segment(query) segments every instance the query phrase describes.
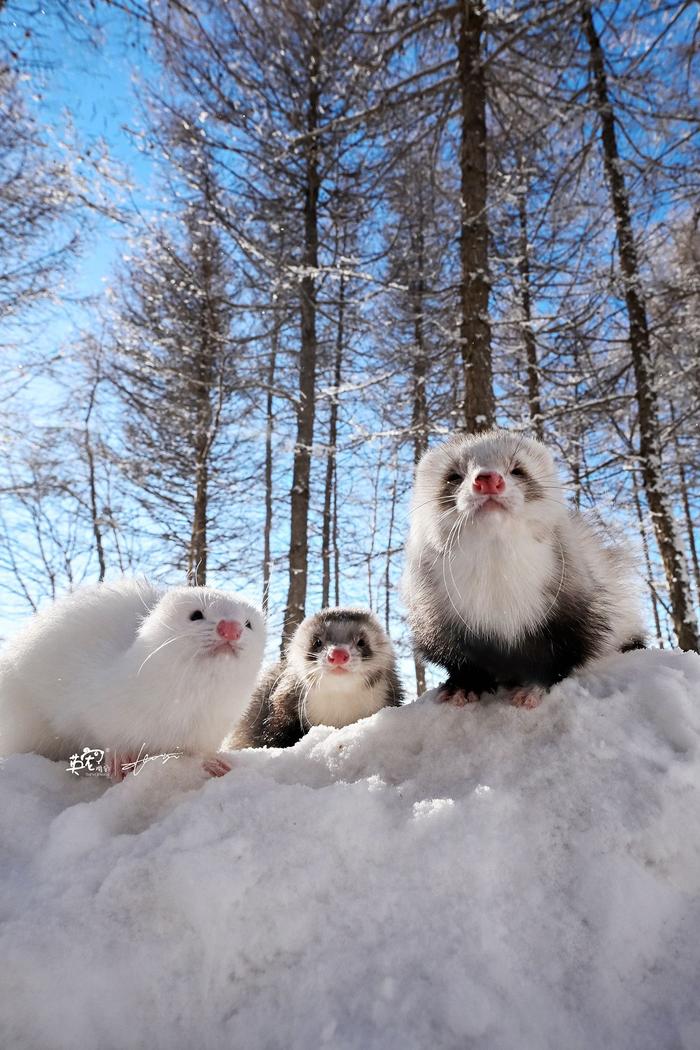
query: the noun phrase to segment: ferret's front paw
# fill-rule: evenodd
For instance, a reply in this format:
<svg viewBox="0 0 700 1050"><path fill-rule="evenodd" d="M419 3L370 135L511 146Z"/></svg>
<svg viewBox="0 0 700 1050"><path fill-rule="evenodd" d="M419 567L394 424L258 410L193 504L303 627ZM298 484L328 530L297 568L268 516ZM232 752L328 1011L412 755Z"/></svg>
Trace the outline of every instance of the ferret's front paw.
<svg viewBox="0 0 700 1050"><path fill-rule="evenodd" d="M202 767L206 773L213 777L220 777L230 772L232 767L228 762L217 754L205 756Z"/></svg>
<svg viewBox="0 0 700 1050"><path fill-rule="evenodd" d="M138 758L136 754L116 752L110 752L107 764L107 771L110 778L114 783L118 783L124 780L128 773L134 769L134 765Z"/></svg>
<svg viewBox="0 0 700 1050"><path fill-rule="evenodd" d="M527 709L533 709L539 706L543 699L546 691L539 687L531 686L533 687L525 687L517 689L511 696L510 703L514 706Z"/></svg>
<svg viewBox="0 0 700 1050"><path fill-rule="evenodd" d="M465 692L463 689L454 690L450 687L446 685L441 687L435 700L439 703L449 703L454 706L461 707L471 703L478 702L480 698L479 695L472 691Z"/></svg>

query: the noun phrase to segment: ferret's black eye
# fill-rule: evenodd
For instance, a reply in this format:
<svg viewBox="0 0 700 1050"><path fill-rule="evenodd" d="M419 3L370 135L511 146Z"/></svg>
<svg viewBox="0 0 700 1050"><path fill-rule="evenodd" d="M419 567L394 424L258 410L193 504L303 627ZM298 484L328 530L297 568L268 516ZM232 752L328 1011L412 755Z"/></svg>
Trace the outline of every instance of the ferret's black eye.
<svg viewBox="0 0 700 1050"><path fill-rule="evenodd" d="M361 637L357 639L357 647L362 650L362 649L366 648L367 643L366 642L364 638Z"/></svg>
<svg viewBox="0 0 700 1050"><path fill-rule="evenodd" d="M317 636L312 639L310 648L311 652L318 652L322 646L322 641L320 637Z"/></svg>
<svg viewBox="0 0 700 1050"><path fill-rule="evenodd" d="M189 618L192 621L200 620L204 619L203 611L199 610L194 610L191 614Z"/></svg>
<svg viewBox="0 0 700 1050"><path fill-rule="evenodd" d="M521 477L525 477L526 473L524 469L519 465L515 465L510 472L512 476Z"/></svg>
<svg viewBox="0 0 700 1050"><path fill-rule="evenodd" d="M250 621L251 620L246 620L245 625L246 628L250 630L252 630L252 625Z"/></svg>
<svg viewBox="0 0 700 1050"><path fill-rule="evenodd" d="M455 471L453 471L447 475L446 481L451 484L457 484L461 483L463 479L462 475Z"/></svg>

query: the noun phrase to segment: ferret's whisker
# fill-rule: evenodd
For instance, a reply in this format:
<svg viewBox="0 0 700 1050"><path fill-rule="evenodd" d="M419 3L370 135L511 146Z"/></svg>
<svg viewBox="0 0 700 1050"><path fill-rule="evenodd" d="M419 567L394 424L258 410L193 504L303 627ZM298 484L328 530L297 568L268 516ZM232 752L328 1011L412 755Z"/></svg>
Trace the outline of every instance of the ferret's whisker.
<svg viewBox="0 0 700 1050"><path fill-rule="evenodd" d="M456 535L451 545L449 553L446 559L446 564L449 569L453 586L457 596L459 596L459 590L454 575L452 560L456 545L459 541L461 530L465 522L463 521L460 525ZM445 588L453 608L469 632L473 634L473 628L467 621L456 606L445 580ZM444 567L443 569L443 580L444 578Z"/></svg>
<svg viewBox="0 0 700 1050"><path fill-rule="evenodd" d="M562 568L558 588L553 600L544 613L544 619L549 614L556 604L564 584L566 573L566 559L564 549L560 539L554 530L552 528L551 534L557 543L561 557Z"/></svg>
<svg viewBox="0 0 700 1050"><path fill-rule="evenodd" d="M188 636L188 634L184 634L174 636L168 639L147 655L138 669L137 676L140 674L145 665L151 658L168 645L183 638Z"/></svg>
<svg viewBox="0 0 700 1050"><path fill-rule="evenodd" d="M307 712L308 708L308 700L310 692L319 682L320 676L314 677L313 673L309 677L309 681L298 706L298 714L300 726L302 733L306 733L306 725L308 722Z"/></svg>
<svg viewBox="0 0 700 1050"><path fill-rule="evenodd" d="M266 707L265 702L265 696L260 696L258 703L257 713L254 719L250 723L251 726L256 726L262 717Z"/></svg>
<svg viewBox="0 0 700 1050"><path fill-rule="evenodd" d="M453 498L450 494L445 496L442 496L430 498L418 505L410 508L410 513L414 513L433 503L448 503L454 502Z"/></svg>
<svg viewBox="0 0 700 1050"><path fill-rule="evenodd" d="M514 451L510 459L508 467L509 474L511 470L525 438L525 434L521 434Z"/></svg>
<svg viewBox="0 0 700 1050"><path fill-rule="evenodd" d="M451 555L452 547L450 544L450 540L456 528L459 528L460 523L458 522L453 527L448 538L448 550L443 559L442 569L443 581L447 595L454 611L460 620L470 633L472 633L472 629L465 619L460 611L455 604L446 577L446 568L449 562L451 569ZM457 592L458 590L453 573L452 576L453 584Z"/></svg>

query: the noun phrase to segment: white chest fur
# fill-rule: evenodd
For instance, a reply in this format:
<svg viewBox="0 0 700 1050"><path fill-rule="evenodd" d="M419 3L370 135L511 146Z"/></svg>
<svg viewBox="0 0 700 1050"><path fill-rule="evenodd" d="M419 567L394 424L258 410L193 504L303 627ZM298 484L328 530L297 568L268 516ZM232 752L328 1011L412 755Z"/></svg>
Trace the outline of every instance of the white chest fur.
<svg viewBox="0 0 700 1050"><path fill-rule="evenodd" d="M310 724L319 724L340 727L348 725L381 709L384 704L382 687L367 688L360 675L352 674L332 675L326 674L318 685L311 688L306 699L305 710L306 716Z"/></svg>
<svg viewBox="0 0 700 1050"><path fill-rule="evenodd" d="M462 622L476 631L513 640L542 621L553 603L553 593L562 582L562 561L557 540L551 530L540 536L525 523L508 522L508 527L491 527L489 522L478 528L465 529L452 550L440 558L433 570L447 601Z"/></svg>

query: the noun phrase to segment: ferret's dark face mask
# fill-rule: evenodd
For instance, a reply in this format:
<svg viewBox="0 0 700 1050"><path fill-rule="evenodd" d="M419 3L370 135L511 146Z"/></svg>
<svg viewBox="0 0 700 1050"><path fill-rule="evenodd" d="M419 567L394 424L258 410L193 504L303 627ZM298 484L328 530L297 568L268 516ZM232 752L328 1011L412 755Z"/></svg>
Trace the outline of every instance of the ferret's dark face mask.
<svg viewBox="0 0 700 1050"><path fill-rule="evenodd" d="M325 666L330 670L355 670L357 665L372 658L373 650L369 639L364 631L351 624L334 623L325 625L323 629L314 632L308 651L308 659Z"/></svg>
<svg viewBox="0 0 700 1050"><path fill-rule="evenodd" d="M565 509L565 503L554 464L548 451L536 441L507 434L499 434L478 440L470 439L435 450L421 469L420 493L430 496L425 502L426 513L434 515L434 523L443 543L456 541L458 533L473 526L482 527L490 534L501 530L516 520L526 520L532 523L551 524ZM416 513L421 514L422 508L418 507Z"/></svg>

